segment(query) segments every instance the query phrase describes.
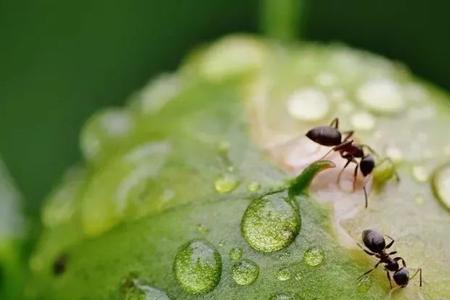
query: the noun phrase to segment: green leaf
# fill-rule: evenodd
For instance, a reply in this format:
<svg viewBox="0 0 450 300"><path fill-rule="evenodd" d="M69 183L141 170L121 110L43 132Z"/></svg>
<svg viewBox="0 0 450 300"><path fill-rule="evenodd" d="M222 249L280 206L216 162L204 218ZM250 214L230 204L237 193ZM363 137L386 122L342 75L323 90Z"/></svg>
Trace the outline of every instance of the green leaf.
<svg viewBox="0 0 450 300"><path fill-rule="evenodd" d="M31 261L32 274L27 291L30 299L143 299L148 295L178 299L297 299L382 299L390 294L388 282L381 267L359 282L355 279L377 262L356 247L363 229L374 228L397 239L395 246L410 268L423 267L425 283L420 289L413 279L407 288L391 292L393 299L440 298L449 296L449 273L444 262L450 260L446 235L450 228L449 215L434 197L425 171L432 170L448 159L445 131L449 124L450 111L442 104L448 97L436 89L417 81L405 69L382 58L338 45L327 46L304 43L300 46L281 46L252 37L239 36L226 38L192 55L178 72L161 77L131 97L127 107L97 114L89 122L83 134L82 145L86 158L80 172L65 178L61 186L50 197L44 210L45 229ZM386 176L380 181L379 190L371 190L368 209L364 209L361 177L356 179L354 192L348 185L352 186L354 166L343 172L340 183L336 179L345 161L333 152L326 160L313 163L327 151L302 136L312 126L329 123L335 114L339 116L342 130L354 128L358 139L376 149L379 169L382 157L389 155L401 178L400 184ZM54 272L55 263L61 262L60 257L65 257L63 272ZM368 177L366 183L369 191L372 179ZM129 116L130 122L124 122L123 116Z"/></svg>

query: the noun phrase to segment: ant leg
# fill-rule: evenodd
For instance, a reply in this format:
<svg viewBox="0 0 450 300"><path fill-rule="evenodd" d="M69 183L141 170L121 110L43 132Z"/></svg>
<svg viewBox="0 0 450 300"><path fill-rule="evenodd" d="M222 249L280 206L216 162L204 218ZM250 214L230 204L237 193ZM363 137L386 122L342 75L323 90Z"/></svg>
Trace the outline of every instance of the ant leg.
<svg viewBox="0 0 450 300"><path fill-rule="evenodd" d="M365 276L373 271L378 267L381 262L380 260L374 267L363 274L356 279L359 280L363 278Z"/></svg>
<svg viewBox="0 0 450 300"><path fill-rule="evenodd" d="M368 194L365 186L364 184L363 189L365 200L365 208L368 208Z"/></svg>
<svg viewBox="0 0 450 300"><path fill-rule="evenodd" d="M359 164L356 161L355 164L356 162L356 166L354 170L353 185L353 193L355 190L356 186L356 182L358 171Z"/></svg>
<svg viewBox="0 0 450 300"><path fill-rule="evenodd" d="M351 162L355 162L355 160L353 158L351 159L342 155L342 154L341 152L341 157L345 158L346 160L347 158L347 162L346 163L339 173L337 177L337 183L339 183L341 178L341 176L343 172Z"/></svg>
<svg viewBox="0 0 450 300"><path fill-rule="evenodd" d="M389 273L390 272L386 270L386 274L390 285L391 290L393 288L391 278Z"/></svg>
<svg viewBox="0 0 450 300"><path fill-rule="evenodd" d="M399 261L399 259L402 263L403 267L407 267L405 262L403 258L399 257L394 258L395 261Z"/></svg>
<svg viewBox="0 0 450 300"><path fill-rule="evenodd" d="M330 124L330 125L328 126L333 127L337 129L339 128L339 120L338 118L334 118Z"/></svg>
<svg viewBox="0 0 450 300"><path fill-rule="evenodd" d="M322 160L331 153L334 149L333 147L332 149L331 149L324 155L319 159L317 160ZM320 149L320 146L319 147Z"/></svg>
<svg viewBox="0 0 450 300"><path fill-rule="evenodd" d="M422 287L422 268L418 268L420 269L417 269L415 273L410 277L410 281L411 280L419 273L419 279L420 287Z"/></svg>
<svg viewBox="0 0 450 300"><path fill-rule="evenodd" d="M390 243L386 245L385 249L388 249L394 244L395 240L391 237L387 235L384 235L387 237L392 240L391 241Z"/></svg>
<svg viewBox="0 0 450 300"><path fill-rule="evenodd" d="M365 249L358 243L356 244L366 253L371 256L376 255L376 253L371 252Z"/></svg>
<svg viewBox="0 0 450 300"><path fill-rule="evenodd" d="M349 131L347 131L342 133L346 135L344 139L343 138L343 142L346 142L347 141L353 136L354 132L353 130Z"/></svg>

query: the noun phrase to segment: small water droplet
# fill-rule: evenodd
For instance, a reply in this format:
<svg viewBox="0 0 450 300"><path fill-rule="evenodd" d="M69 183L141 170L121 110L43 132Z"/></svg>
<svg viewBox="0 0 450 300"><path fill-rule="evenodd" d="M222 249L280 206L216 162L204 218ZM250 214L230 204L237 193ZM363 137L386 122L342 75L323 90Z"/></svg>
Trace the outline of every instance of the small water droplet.
<svg viewBox="0 0 450 300"><path fill-rule="evenodd" d="M238 186L239 182L235 175L231 174L226 174L221 177L217 179L216 180L214 184L217 192L224 194L224 193L228 193L232 191Z"/></svg>
<svg viewBox="0 0 450 300"><path fill-rule="evenodd" d="M413 166L412 170L413 176L418 182L425 182L429 180L430 172L428 171L426 167L417 165L418 166Z"/></svg>
<svg viewBox="0 0 450 300"><path fill-rule="evenodd" d="M222 268L222 263L220 253L209 243L202 240L194 240L182 246L179 250L175 258L174 265L175 277L183 289L190 294L204 294L210 292L216 287L220 280Z"/></svg>
<svg viewBox="0 0 450 300"><path fill-rule="evenodd" d="M271 296L269 300L295 300L294 296L290 294L284 293L278 293Z"/></svg>
<svg viewBox="0 0 450 300"><path fill-rule="evenodd" d="M323 261L324 259L324 255L323 250L322 250L319 248L311 248L307 250L306 250L304 254L304 259L307 265L308 264L310 266L316 266L320 265Z"/></svg>
<svg viewBox="0 0 450 300"><path fill-rule="evenodd" d="M330 107L329 102L326 95L321 91L317 89L313 88L307 88L305 89L297 90L288 98L287 103L287 109L290 115L295 118L299 120L306 121L317 121L325 118L329 111Z"/></svg>
<svg viewBox="0 0 450 300"><path fill-rule="evenodd" d="M271 195L266 197L254 199L249 205L246 210L241 221L241 230L244 237L248 244L255 250L263 252L274 252L285 248L291 244L300 231L301 223L300 215L297 208L285 198L281 198L277 195Z"/></svg>
<svg viewBox="0 0 450 300"><path fill-rule="evenodd" d="M354 114L353 114L351 118L351 123L354 129L364 131L368 131L372 130L375 126L375 119L373 115L367 112L358 112Z"/></svg>
<svg viewBox="0 0 450 300"><path fill-rule="evenodd" d="M209 232L209 230L206 226L202 224L198 224L197 227L197 231L203 234L205 234Z"/></svg>
<svg viewBox="0 0 450 300"><path fill-rule="evenodd" d="M232 268L232 277L235 282L239 285L248 285L254 282L257 278L259 274L259 268L253 261L246 259L234 264Z"/></svg>
<svg viewBox="0 0 450 300"><path fill-rule="evenodd" d="M384 78L382 79L373 79L368 81L358 89L357 93L357 97L359 101L369 109L376 112L381 113L393 113L400 112L404 108L405 104L405 100L402 94L400 86L394 81L389 79Z"/></svg>
<svg viewBox="0 0 450 300"><path fill-rule="evenodd" d="M294 277L294 278L296 281L300 281L304 278L303 277L301 273L296 273Z"/></svg>
<svg viewBox="0 0 450 300"><path fill-rule="evenodd" d="M258 182L254 181L250 183L249 182L248 188L247 186L248 191L253 192L257 192L261 187L261 186Z"/></svg>
<svg viewBox="0 0 450 300"><path fill-rule="evenodd" d="M371 288L372 284L372 282L368 276L364 276L361 280L358 281L357 288L358 292L363 293L367 293L370 288Z"/></svg>
<svg viewBox="0 0 450 300"><path fill-rule="evenodd" d="M234 261L237 261L241 259L243 254L243 250L240 248L235 247L230 250L229 255L230 259Z"/></svg>
<svg viewBox="0 0 450 300"><path fill-rule="evenodd" d="M222 240L218 242L218 246L220 247L224 247L225 245L225 241Z"/></svg>
<svg viewBox="0 0 450 300"><path fill-rule="evenodd" d="M218 150L221 154L225 154L226 156L230 150L231 146L229 142L227 141L221 141L218 145Z"/></svg>
<svg viewBox="0 0 450 300"><path fill-rule="evenodd" d="M450 163L439 168L435 171L433 175L432 182L433 192L435 196L446 208L450 210Z"/></svg>
<svg viewBox="0 0 450 300"><path fill-rule="evenodd" d="M124 281L121 289L125 300L170 300L166 293L160 290L150 286L143 282L143 281L136 278L129 278Z"/></svg>
<svg viewBox="0 0 450 300"><path fill-rule="evenodd" d="M290 270L286 267L285 268L281 268L277 273L276 276L279 281L286 281L290 279L291 278L291 274Z"/></svg>

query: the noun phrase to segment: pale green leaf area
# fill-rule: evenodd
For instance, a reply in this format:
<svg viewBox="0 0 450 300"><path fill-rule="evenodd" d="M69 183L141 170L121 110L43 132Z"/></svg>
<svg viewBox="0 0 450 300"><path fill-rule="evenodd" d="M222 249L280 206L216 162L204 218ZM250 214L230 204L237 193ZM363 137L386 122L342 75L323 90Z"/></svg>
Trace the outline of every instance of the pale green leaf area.
<svg viewBox="0 0 450 300"><path fill-rule="evenodd" d="M23 274L23 266L21 260L21 252L20 248L25 237L25 220L22 214L21 207L21 196L14 183L6 167L0 159L0 299L12 299L17 296L18 291L21 287L21 282Z"/></svg>
<svg viewBox="0 0 450 300"><path fill-rule="evenodd" d="M104 110L88 121L80 139L85 161L67 173L62 183L50 196L43 211L44 232L30 262L32 275L25 290L28 299L352 299L444 299L450 295L449 250L450 216L445 208L450 193L446 180L440 174L433 193L431 181L433 171L449 160L450 144L445 137L450 126L450 114L445 94L413 78L403 66L373 55L338 45L303 44L287 46L243 36L226 38L191 55L178 72L159 77L131 97L127 107ZM388 156L395 162L375 168L376 189L370 190L369 208L365 210L360 187L354 192L339 188L335 176L343 162L331 155L332 163L292 180L317 157L317 147L306 142L302 136L310 127L327 124L337 115L343 129L355 128L358 141L371 145L380 154L376 161ZM407 288L390 291L385 272L380 267L359 283L356 279L377 262L357 248L362 229L373 228L396 238L395 247L411 269L423 267L424 286L419 289L417 276ZM332 165L313 180L310 195L302 192L316 172ZM354 172L352 166L343 174L344 182ZM392 179L395 168L402 179L398 184ZM65 257L63 267L55 268L61 257Z"/></svg>

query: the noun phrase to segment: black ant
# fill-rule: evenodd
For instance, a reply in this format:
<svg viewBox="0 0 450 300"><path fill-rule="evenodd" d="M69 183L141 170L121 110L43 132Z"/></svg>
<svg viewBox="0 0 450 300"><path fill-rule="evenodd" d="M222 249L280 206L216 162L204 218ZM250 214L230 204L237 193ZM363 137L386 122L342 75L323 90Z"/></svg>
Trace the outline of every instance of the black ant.
<svg viewBox="0 0 450 300"><path fill-rule="evenodd" d="M362 239L364 244L369 250L364 249L359 243L358 246L369 255L374 256L379 259L375 266L370 270L361 275L358 279L359 280L377 268L380 264L384 264L384 268L392 290L392 285L390 272L393 272L393 278L396 284L402 288L406 287L408 284L410 279L413 279L419 272L420 286L422 286L422 270L420 267L411 278L405 262L402 257L390 257L398 252L394 251L387 253L386 250L390 248L395 242L391 237L387 236L391 241L386 245L385 238L381 234L374 230L369 229L362 232ZM402 266L397 262L401 260Z"/></svg>
<svg viewBox="0 0 450 300"><path fill-rule="evenodd" d="M342 140L342 134L339 130L339 118L334 118L329 126L319 126L311 129L305 134L308 138L317 143L324 146L332 146L331 150L326 153L322 158L326 157L330 152L335 151L339 153L341 157L348 160L340 172L337 179L338 183L340 180L341 174L350 163L355 163L356 165L354 171L353 186L353 190L355 189L355 185L358 172L358 168L365 178L372 173L375 166L375 161L372 155L364 153L364 148L375 155L375 151L367 145L357 144L351 138L355 131L348 131L343 133L346 135ZM363 188L365 199L365 207L368 208L368 197L366 188L364 184ZM397 181L399 176L396 173ZM355 159L360 159L359 162Z"/></svg>

